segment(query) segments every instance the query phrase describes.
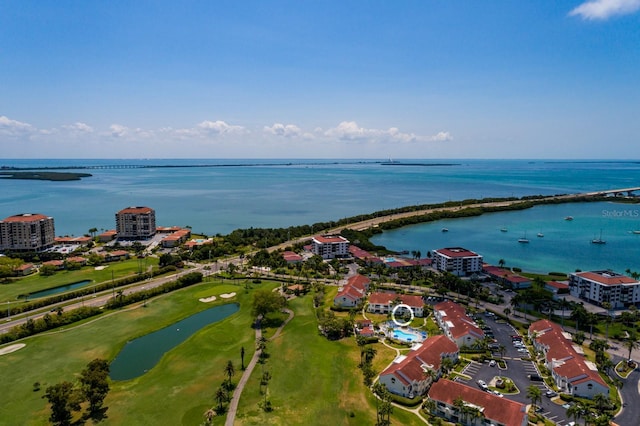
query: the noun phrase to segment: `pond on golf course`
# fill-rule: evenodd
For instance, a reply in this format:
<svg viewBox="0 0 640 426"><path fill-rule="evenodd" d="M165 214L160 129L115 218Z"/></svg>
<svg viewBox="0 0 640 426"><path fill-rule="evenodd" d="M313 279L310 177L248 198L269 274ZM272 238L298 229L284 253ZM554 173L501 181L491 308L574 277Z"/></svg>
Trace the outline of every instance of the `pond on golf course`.
<svg viewBox="0 0 640 426"><path fill-rule="evenodd" d="M128 380L140 376L155 366L165 353L181 343L205 326L223 319L238 311L240 305L232 303L213 307L193 315L166 327L128 342L112 362L110 368L110 376L112 380Z"/></svg>

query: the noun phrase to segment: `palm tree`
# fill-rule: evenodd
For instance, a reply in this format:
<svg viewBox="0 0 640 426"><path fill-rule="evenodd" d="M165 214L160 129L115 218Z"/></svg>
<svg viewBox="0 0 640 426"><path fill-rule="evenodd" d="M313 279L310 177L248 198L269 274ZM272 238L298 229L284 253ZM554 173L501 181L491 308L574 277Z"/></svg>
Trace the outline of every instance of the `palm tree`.
<svg viewBox="0 0 640 426"><path fill-rule="evenodd" d="M453 407L455 408L461 418L465 415L464 414L465 401L460 397L462 396L459 396L454 399L453 403Z"/></svg>
<svg viewBox="0 0 640 426"><path fill-rule="evenodd" d="M213 418L218 414L211 408L204 413L205 421L205 425L209 426L212 424Z"/></svg>
<svg viewBox="0 0 640 426"><path fill-rule="evenodd" d="M226 375L229 382L231 381L231 377L235 374L235 370L233 364L231 360L229 360L226 365L224 370Z"/></svg>
<svg viewBox="0 0 640 426"><path fill-rule="evenodd" d="M370 364L374 358L377 353L377 351L373 346L369 345L364 348L364 363L366 364Z"/></svg>
<svg viewBox="0 0 640 426"><path fill-rule="evenodd" d="M568 408L566 412L567 416L572 417L575 423L581 418L584 410L584 408L580 403L576 403L578 404L572 405Z"/></svg>
<svg viewBox="0 0 640 426"><path fill-rule="evenodd" d="M565 309L569 307L570 305L570 303L564 298L563 298L559 300L559 307L560 307L562 312L561 321L561 326L564 330L564 315Z"/></svg>
<svg viewBox="0 0 640 426"><path fill-rule="evenodd" d="M503 312L508 318L511 313L512 313L511 309L507 307L507 308L504 309Z"/></svg>
<svg viewBox="0 0 640 426"><path fill-rule="evenodd" d="M241 348L240 354L241 352L241 368L244 372L245 369L244 362L245 349L243 345Z"/></svg>
<svg viewBox="0 0 640 426"><path fill-rule="evenodd" d="M530 385L527 389L527 397L530 398L535 409L537 401L541 401L542 394L541 389L534 385Z"/></svg>
<svg viewBox="0 0 640 426"><path fill-rule="evenodd" d="M623 344L623 346L629 350L628 360L630 361L632 358L632 351L640 346L637 333L633 331L629 333L629 337L627 339Z"/></svg>
<svg viewBox="0 0 640 426"><path fill-rule="evenodd" d="M222 387L219 387L216 391L215 395L215 399L218 403L218 407L220 412L221 412L223 407L222 405L227 399L227 394L226 390Z"/></svg>
<svg viewBox="0 0 640 426"><path fill-rule="evenodd" d="M452 369L454 365L454 361L450 358L445 356L442 360L441 364L440 369L444 374L446 374Z"/></svg>
<svg viewBox="0 0 640 426"><path fill-rule="evenodd" d="M608 397L601 393L597 393L599 394L594 395L593 399L592 399L595 405L596 409L600 412L601 412L605 409L607 409L610 405L610 401Z"/></svg>
<svg viewBox="0 0 640 426"><path fill-rule="evenodd" d="M607 311L606 328L606 339L608 340L609 321L611 317L610 312L611 307L611 303L607 302L603 302L602 305L603 308Z"/></svg>
<svg viewBox="0 0 640 426"><path fill-rule="evenodd" d="M505 266L505 260L501 258L500 260L499 258L498 265L501 269L502 268Z"/></svg>

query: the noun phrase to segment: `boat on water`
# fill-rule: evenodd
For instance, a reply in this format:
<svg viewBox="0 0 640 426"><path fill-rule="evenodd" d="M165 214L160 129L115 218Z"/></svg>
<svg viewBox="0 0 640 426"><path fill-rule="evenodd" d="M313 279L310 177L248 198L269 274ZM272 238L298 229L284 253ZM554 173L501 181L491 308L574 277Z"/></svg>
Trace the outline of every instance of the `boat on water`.
<svg viewBox="0 0 640 426"><path fill-rule="evenodd" d="M508 232L508 229L505 227L504 227L499 230L502 232Z"/></svg>
<svg viewBox="0 0 640 426"><path fill-rule="evenodd" d="M524 237L519 238L518 241L520 243L525 243L523 244L529 243L529 240L527 239L526 232L525 233L523 236Z"/></svg>
<svg viewBox="0 0 640 426"><path fill-rule="evenodd" d="M563 219L567 221L572 221L574 219L573 216L567 216Z"/></svg>
<svg viewBox="0 0 640 426"><path fill-rule="evenodd" d="M591 242L593 244L606 244L606 241L602 239L602 231L600 231L600 236L598 238L594 238Z"/></svg>
<svg viewBox="0 0 640 426"><path fill-rule="evenodd" d="M632 230L631 232L634 234L640 234L640 230Z"/></svg>
<svg viewBox="0 0 640 426"><path fill-rule="evenodd" d="M537 234L537 237L541 238L544 237L544 234L540 232Z"/></svg>
<svg viewBox="0 0 640 426"><path fill-rule="evenodd" d="M441 231L443 232L447 232L450 230L447 228L442 228Z"/></svg>

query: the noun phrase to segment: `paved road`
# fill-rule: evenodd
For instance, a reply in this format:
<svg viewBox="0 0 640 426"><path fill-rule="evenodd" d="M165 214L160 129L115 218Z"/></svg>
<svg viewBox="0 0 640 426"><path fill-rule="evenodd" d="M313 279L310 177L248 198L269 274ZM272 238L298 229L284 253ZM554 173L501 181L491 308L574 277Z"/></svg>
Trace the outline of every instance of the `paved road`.
<svg viewBox="0 0 640 426"><path fill-rule="evenodd" d="M260 351L256 350L250 362L244 372L234 392L229 406L225 423L225 426L233 426L237 412L237 409L242 392L252 373L260 357ZM286 308L282 310L288 314L288 317L269 340L272 341L278 337L286 324L294 317L294 312ZM255 325L255 337L257 342L261 338L262 334L259 319Z"/></svg>

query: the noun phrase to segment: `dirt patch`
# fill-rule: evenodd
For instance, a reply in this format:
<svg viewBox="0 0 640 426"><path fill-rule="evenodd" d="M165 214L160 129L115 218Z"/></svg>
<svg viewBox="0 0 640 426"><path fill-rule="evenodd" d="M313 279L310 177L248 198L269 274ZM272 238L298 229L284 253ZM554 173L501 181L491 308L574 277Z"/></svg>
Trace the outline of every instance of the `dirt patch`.
<svg viewBox="0 0 640 426"><path fill-rule="evenodd" d="M19 344L15 344L8 346L4 348L0 348L0 356L14 352L23 348L27 345L25 344L21 343Z"/></svg>

